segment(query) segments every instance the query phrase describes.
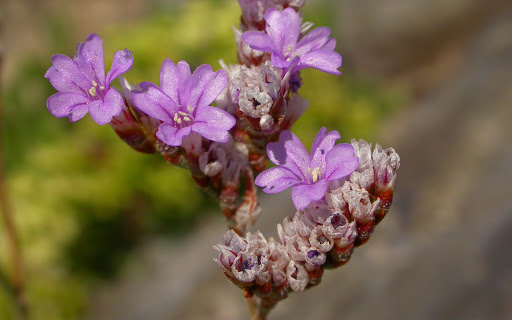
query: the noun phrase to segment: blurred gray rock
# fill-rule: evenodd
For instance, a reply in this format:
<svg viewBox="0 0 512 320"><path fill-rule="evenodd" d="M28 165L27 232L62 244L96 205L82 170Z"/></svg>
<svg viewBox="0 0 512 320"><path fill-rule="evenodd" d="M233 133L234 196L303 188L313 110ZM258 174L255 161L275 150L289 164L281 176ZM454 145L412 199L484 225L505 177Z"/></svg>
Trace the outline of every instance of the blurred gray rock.
<svg viewBox="0 0 512 320"><path fill-rule="evenodd" d="M496 14L511 6L511 2L504 0L390 0L375 1L371 0L341 0L336 1L338 9L336 17L337 27L336 33L340 39L341 48L344 58L344 65L352 68L361 75L382 78L410 73L426 66L435 67L447 54L454 55L453 51L471 42L473 37L480 32L483 26L492 22ZM441 63L441 68L448 69L446 63Z"/></svg>

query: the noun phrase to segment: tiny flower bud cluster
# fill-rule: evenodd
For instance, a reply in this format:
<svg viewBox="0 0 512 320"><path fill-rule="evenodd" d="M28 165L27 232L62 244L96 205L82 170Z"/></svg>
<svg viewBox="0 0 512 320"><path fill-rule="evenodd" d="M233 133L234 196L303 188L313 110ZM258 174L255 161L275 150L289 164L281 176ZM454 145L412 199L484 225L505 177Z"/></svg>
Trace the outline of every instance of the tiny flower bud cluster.
<svg viewBox="0 0 512 320"><path fill-rule="evenodd" d="M280 10L290 7L296 10L300 9L305 5L305 0L238 0L242 11L241 22L241 27L243 31L252 30L263 30L265 26L264 16L268 9L273 8Z"/></svg>
<svg viewBox="0 0 512 320"><path fill-rule="evenodd" d="M292 291L299 292L320 282L324 269L336 268L348 262L355 247L365 243L371 236L375 225L380 221L376 215L379 210L384 210L382 203L393 199L384 198L393 193L396 174L400 161L398 154L391 148L383 150L380 145L376 145L372 155L370 145L362 140L358 141L352 140L352 146L360 163L349 177L329 182L328 188L323 198L310 203L306 208L297 211L293 217L284 219L277 227L280 242L276 242L271 238L268 242L260 232L241 237L230 231L224 235L223 242L214 248L220 253L216 261L230 280L248 292L255 294L263 299L280 300ZM382 191L376 186L383 182ZM322 141L328 139L326 133Z"/></svg>

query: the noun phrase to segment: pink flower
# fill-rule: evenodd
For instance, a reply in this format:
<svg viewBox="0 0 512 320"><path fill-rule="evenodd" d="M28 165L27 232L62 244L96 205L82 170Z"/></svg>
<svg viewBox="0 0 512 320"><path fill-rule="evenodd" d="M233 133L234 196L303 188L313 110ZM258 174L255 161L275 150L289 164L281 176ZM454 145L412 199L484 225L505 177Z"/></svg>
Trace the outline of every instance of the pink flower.
<svg viewBox="0 0 512 320"><path fill-rule="evenodd" d="M229 131L235 124L235 119L223 110L210 105L224 89L228 80L227 74L223 69L214 73L210 65L201 65L192 74L189 66L185 61L181 61L176 65L168 58L162 64L160 75L160 87L148 82L143 82L140 86L144 91L132 92L132 99L137 108L149 115L162 121L156 134L159 139L171 146L181 146L183 138L195 132L209 140L225 143L229 138Z"/></svg>
<svg viewBox="0 0 512 320"><path fill-rule="evenodd" d="M103 125L110 122L114 116L118 116L121 112L124 105L123 99L119 92L110 88L110 84L119 76L127 72L133 65L132 53L128 49L116 51L112 64L111 69L105 76L104 55L102 41L98 35L92 33L84 43L80 43L73 59L61 54L52 56L52 65L44 75L59 92L51 96L47 101L47 106L51 114L57 117L67 117L73 122L82 118L89 112L93 120L98 124Z"/></svg>
<svg viewBox="0 0 512 320"><path fill-rule="evenodd" d="M265 13L265 22L266 20L265 32L257 31L247 31L242 36L242 40L248 44L252 49L271 53L271 59L274 66L280 68L287 70L291 68L291 74L305 68L314 68L329 73L337 75L342 74L337 69L342 65L342 57L334 50L336 43L335 38L329 38L331 31L328 27L323 27L315 28L299 40L300 32L300 20L296 11L292 8L286 8L281 12L272 8Z"/></svg>
<svg viewBox="0 0 512 320"><path fill-rule="evenodd" d="M349 144L343 144L333 145L341 137L337 131L327 132L326 128L322 128L315 138L310 155L300 140L291 131L283 131L280 135L279 141L267 144L267 153L271 161L278 166L264 171L255 180L256 185L263 187L265 193L279 193L292 186L292 200L297 209L304 210L311 202L321 200L327 192L328 182L344 178L349 175L358 167L359 159L354 156L354 148Z"/></svg>

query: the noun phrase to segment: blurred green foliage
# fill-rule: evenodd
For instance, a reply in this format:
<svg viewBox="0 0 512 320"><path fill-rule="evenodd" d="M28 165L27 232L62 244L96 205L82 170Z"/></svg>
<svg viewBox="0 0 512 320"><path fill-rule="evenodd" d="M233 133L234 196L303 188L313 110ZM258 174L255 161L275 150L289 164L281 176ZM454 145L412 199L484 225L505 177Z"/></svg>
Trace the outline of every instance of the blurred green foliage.
<svg viewBox="0 0 512 320"><path fill-rule="evenodd" d="M5 151L10 192L23 245L27 274L28 296L33 319L75 319L85 312L92 280L113 275L133 247L148 233L180 235L194 225L194 221L216 208L212 200L194 185L187 172L169 165L161 157L136 153L123 143L108 126L98 126L88 118L72 124L65 119L56 119L47 112L44 102L55 91L43 76L50 63L49 57L28 56L4 89L3 102L2 145ZM127 76L131 82L150 81L157 83L161 63L166 57L176 61L187 59L192 68L207 62L218 69L218 61L221 57L228 63L236 63L236 48L232 34L232 26L239 23L239 9L236 1L215 1L193 0L178 11L159 10L126 26L113 27L103 36L108 70L114 51L127 47L134 53L135 64ZM302 73L304 85L300 91L303 97L311 101L310 108L294 127L296 132L308 147L321 126L340 131L345 142L353 137L370 138L379 122L392 111L396 98L373 85L352 79L346 75L337 77L306 69ZM306 18L320 25L329 25L330 11L321 6L317 12L307 12ZM13 317L12 303L5 291L0 291L0 320ZM0 239L1 267L8 266L5 240L3 235ZM69 35L57 28L57 43ZM69 48L65 54L72 55L74 48ZM58 21L53 21L54 26L63 25Z"/></svg>

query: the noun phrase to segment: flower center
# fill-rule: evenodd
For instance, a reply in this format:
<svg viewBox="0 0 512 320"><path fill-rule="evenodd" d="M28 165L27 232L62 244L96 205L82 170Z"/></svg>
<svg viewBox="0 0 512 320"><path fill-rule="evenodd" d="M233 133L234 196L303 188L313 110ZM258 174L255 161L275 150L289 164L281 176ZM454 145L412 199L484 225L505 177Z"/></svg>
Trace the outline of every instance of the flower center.
<svg viewBox="0 0 512 320"><path fill-rule="evenodd" d="M308 168L308 172L309 172L312 178L313 183L315 183L319 180L321 173L321 168L319 167L314 168L316 169L311 170L311 168Z"/></svg>
<svg viewBox="0 0 512 320"><path fill-rule="evenodd" d="M194 119L192 115L193 110L195 109L190 106L187 106L187 109L188 113L183 111L177 111L174 115L173 119L175 123L175 125L181 127L188 126Z"/></svg>
<svg viewBox="0 0 512 320"><path fill-rule="evenodd" d="M99 86L97 82L93 80L92 83L93 85L88 91L91 97L98 99L99 98L103 98L103 95L104 97L103 90L106 88L103 86Z"/></svg>
<svg viewBox="0 0 512 320"><path fill-rule="evenodd" d="M291 45L290 44L287 48L285 55L287 63L288 62L289 62L297 56L296 54L292 54L293 50L293 46Z"/></svg>

